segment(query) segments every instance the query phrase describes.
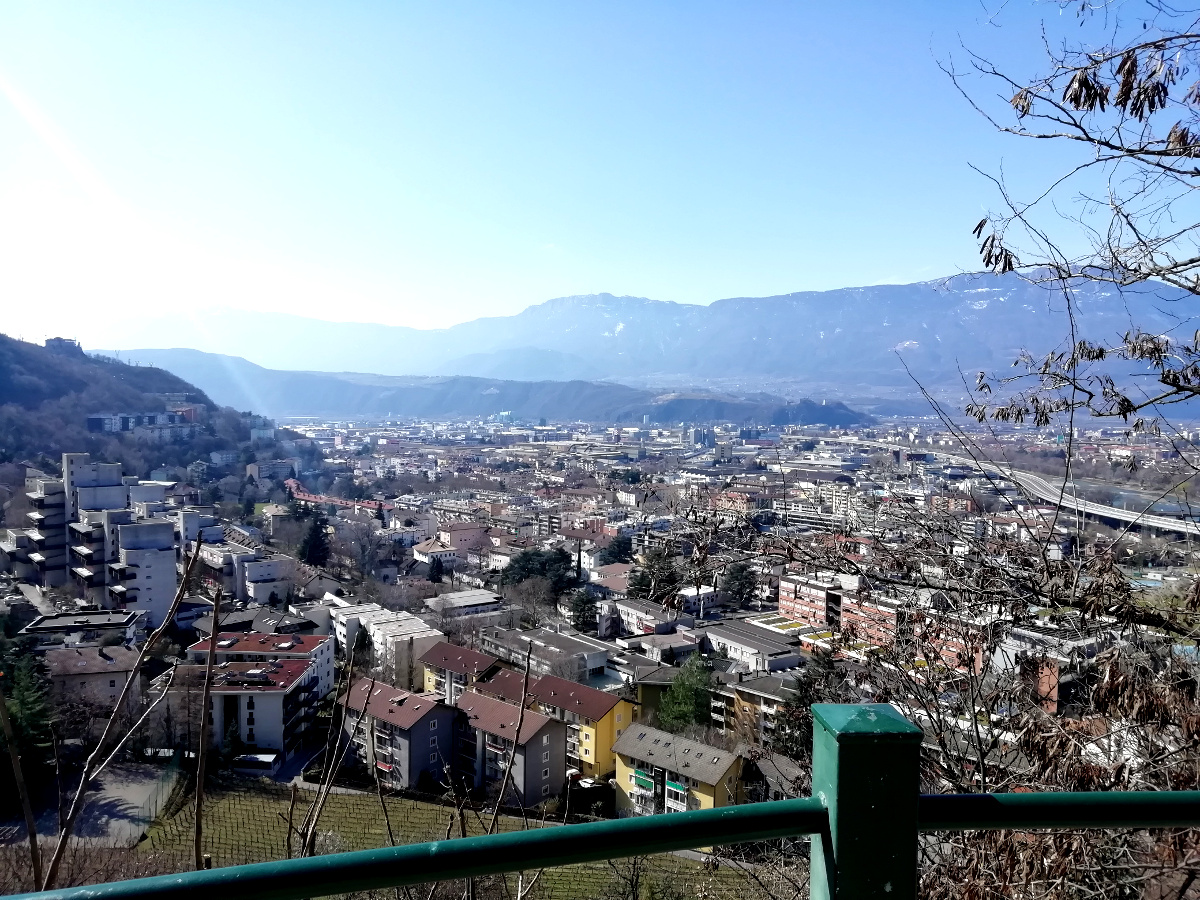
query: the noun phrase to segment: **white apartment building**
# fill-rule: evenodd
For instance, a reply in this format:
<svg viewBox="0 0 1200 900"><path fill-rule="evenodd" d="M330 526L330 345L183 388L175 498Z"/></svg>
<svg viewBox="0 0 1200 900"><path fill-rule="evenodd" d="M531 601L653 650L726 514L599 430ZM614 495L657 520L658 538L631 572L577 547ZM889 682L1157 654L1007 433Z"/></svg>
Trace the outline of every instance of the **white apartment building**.
<svg viewBox="0 0 1200 900"><path fill-rule="evenodd" d="M127 609L144 611L149 628L156 628L161 625L168 614L178 586L174 524L169 521L148 521L118 526L118 560L107 565L109 598L111 605Z"/></svg>

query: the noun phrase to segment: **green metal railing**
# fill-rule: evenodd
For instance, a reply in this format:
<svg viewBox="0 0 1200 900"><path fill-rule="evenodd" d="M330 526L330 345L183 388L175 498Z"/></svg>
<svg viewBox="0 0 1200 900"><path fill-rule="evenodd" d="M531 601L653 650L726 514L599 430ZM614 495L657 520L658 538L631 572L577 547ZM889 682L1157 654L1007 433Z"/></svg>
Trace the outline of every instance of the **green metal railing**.
<svg viewBox="0 0 1200 900"><path fill-rule="evenodd" d="M1187 827L1200 824L1200 792L1131 792L921 796L918 792L921 731L887 705L816 705L814 711L813 796L809 798L542 829L177 874L15 896L18 900L292 900L734 843L803 835L819 835L812 843L810 886L813 900L915 899L917 888L917 842L919 833L987 829Z"/></svg>

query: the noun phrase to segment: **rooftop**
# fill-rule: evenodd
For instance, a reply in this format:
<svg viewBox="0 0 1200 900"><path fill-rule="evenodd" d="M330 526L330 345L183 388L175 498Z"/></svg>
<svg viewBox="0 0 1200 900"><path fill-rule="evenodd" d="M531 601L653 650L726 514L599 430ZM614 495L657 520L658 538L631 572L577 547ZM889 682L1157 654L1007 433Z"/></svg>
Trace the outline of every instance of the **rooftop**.
<svg viewBox="0 0 1200 900"><path fill-rule="evenodd" d="M458 647L443 641L436 644L419 658L422 663L435 668L445 669L460 675L479 675L499 663L496 658L468 648Z"/></svg>
<svg viewBox="0 0 1200 900"><path fill-rule="evenodd" d="M313 635L283 634L259 632L223 632L218 635L217 646L218 652L292 653L297 654L309 654L331 638L326 635ZM207 652L211 642L207 639L202 639L188 647L188 652Z"/></svg>
<svg viewBox="0 0 1200 900"><path fill-rule="evenodd" d="M455 706L467 714L471 726L480 731L512 741L517 734L517 721L522 712L518 706L479 693L465 692L457 702ZM515 738L518 745L526 744L553 720L528 709L523 714L520 735Z"/></svg>
<svg viewBox="0 0 1200 900"><path fill-rule="evenodd" d="M123 647L107 647L105 648L59 649L48 650L45 655L45 659L49 675L53 677L132 671L138 657L139 652Z"/></svg>
<svg viewBox="0 0 1200 900"><path fill-rule="evenodd" d="M365 710L368 715L402 729L408 730L436 707L440 701L436 694L415 693L392 687L370 679L359 679L339 701L347 707L361 712Z"/></svg>
<svg viewBox="0 0 1200 900"><path fill-rule="evenodd" d="M720 749L647 726L633 725L624 731L613 745L614 752L673 771L706 784L716 784L738 758L738 754Z"/></svg>

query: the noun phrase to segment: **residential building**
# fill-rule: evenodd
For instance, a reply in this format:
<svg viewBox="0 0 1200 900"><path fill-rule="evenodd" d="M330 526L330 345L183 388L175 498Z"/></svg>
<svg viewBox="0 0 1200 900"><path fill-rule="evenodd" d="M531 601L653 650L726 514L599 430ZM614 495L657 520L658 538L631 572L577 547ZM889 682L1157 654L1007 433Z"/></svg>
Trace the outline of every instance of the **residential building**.
<svg viewBox="0 0 1200 900"><path fill-rule="evenodd" d="M301 747L305 734L315 719L318 683L313 664L307 659L290 659L269 663L227 662L215 670L211 687L211 746L218 747L230 737L236 737L249 753L276 752L289 759ZM203 683L206 666L179 665L172 686L172 709L178 703L187 703Z"/></svg>
<svg viewBox="0 0 1200 900"><path fill-rule="evenodd" d="M435 693L449 704L455 703L465 690L476 681L487 677L499 668L499 660L492 656L467 648L456 646L443 641L436 644L418 658L425 670L424 687L426 693Z"/></svg>
<svg viewBox="0 0 1200 900"><path fill-rule="evenodd" d="M566 779L566 727L564 723L530 710L521 711L520 707L476 692L465 692L458 698L456 705L465 717L459 721L457 770L469 786L478 789L501 780L511 754L513 764L509 783L521 806L533 806L560 794ZM507 802L507 795L498 802Z"/></svg>
<svg viewBox="0 0 1200 900"><path fill-rule="evenodd" d="M555 675L578 682L604 675L608 659L609 647L602 642L559 628L543 628L527 630L492 627L480 629L480 648L518 668L523 668L528 657L531 671L538 676Z"/></svg>
<svg viewBox="0 0 1200 900"><path fill-rule="evenodd" d="M446 704L439 695L428 693L414 693L362 678L338 701L346 707L343 729L350 743L351 751L369 769L373 769L382 786L391 790L412 789L423 786L429 789L446 783L454 761L455 727L459 714L455 707Z"/></svg>
<svg viewBox="0 0 1200 900"><path fill-rule="evenodd" d="M613 747L616 756L617 812L620 817L660 814L737 805L745 799L741 779L743 760L739 754L643 725L637 725L624 731Z"/></svg>
<svg viewBox="0 0 1200 900"><path fill-rule="evenodd" d="M135 665L140 652L124 646L82 647L47 650L44 658L53 696L58 704L77 703L96 708L107 713L115 709L118 700ZM126 703L126 711L132 711L140 708L142 697L140 680L131 687Z"/></svg>
<svg viewBox="0 0 1200 900"><path fill-rule="evenodd" d="M106 611L83 611L39 616L21 630L20 634L37 637L40 649L48 649L53 646L70 648L108 645L114 642L132 643L142 625L144 613L124 610Z"/></svg>
<svg viewBox="0 0 1200 900"><path fill-rule="evenodd" d="M176 561L174 524L169 521L147 521L117 526L117 559L107 566L108 606L145 612L147 627L156 628L166 619L178 587L178 573Z"/></svg>
<svg viewBox="0 0 1200 900"><path fill-rule="evenodd" d="M321 699L334 689L334 642L330 636L249 632L222 632L217 635L215 664L227 662L271 663L287 660L306 660L311 663L316 681L316 698ZM187 648L187 658L192 663L203 664L207 662L211 641L206 639L197 642Z"/></svg>
<svg viewBox="0 0 1200 900"><path fill-rule="evenodd" d="M632 723L634 706L631 701L617 694L592 688L552 675L545 675L530 685L529 692L541 713L566 724L566 758L568 766L578 770L584 777L607 778L615 772L616 758L612 748L615 741Z"/></svg>

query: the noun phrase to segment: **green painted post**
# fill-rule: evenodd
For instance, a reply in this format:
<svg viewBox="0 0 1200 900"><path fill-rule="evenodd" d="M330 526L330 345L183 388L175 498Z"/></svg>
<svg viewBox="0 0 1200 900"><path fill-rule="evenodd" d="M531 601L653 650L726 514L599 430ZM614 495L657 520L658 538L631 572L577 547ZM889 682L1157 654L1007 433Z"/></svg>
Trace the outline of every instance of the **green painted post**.
<svg viewBox="0 0 1200 900"><path fill-rule="evenodd" d="M825 805L829 818L830 833L811 839L810 894L812 900L915 900L917 893L917 847L921 730L887 704L853 705L818 704L814 706L813 796Z"/></svg>

